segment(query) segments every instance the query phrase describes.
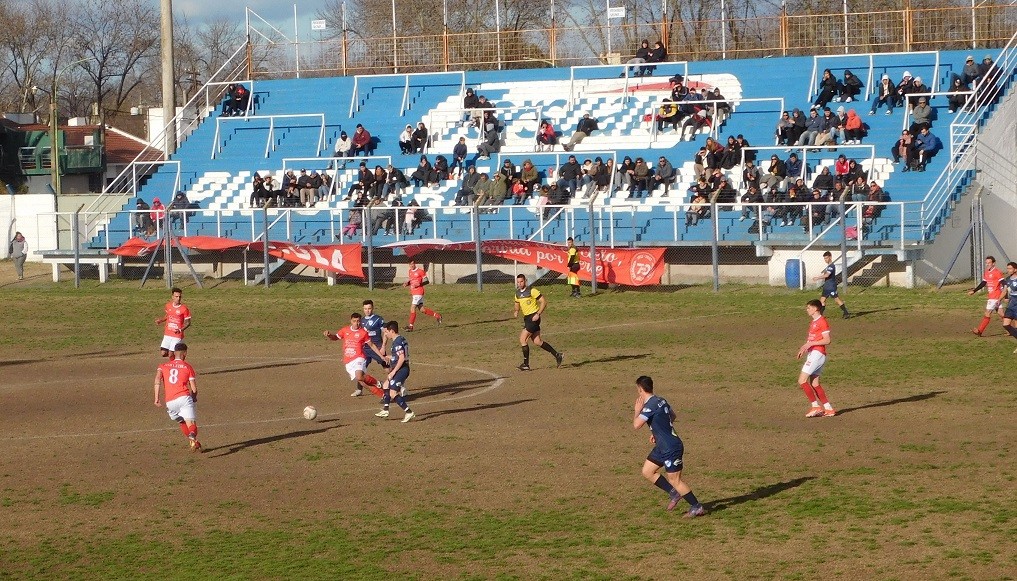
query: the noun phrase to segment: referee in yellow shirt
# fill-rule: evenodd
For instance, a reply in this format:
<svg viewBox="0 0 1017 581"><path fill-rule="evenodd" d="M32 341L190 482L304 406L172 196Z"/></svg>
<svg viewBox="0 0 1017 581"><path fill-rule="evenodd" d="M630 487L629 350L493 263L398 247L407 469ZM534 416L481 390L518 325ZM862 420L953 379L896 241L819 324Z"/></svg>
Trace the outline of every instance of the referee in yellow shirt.
<svg viewBox="0 0 1017 581"><path fill-rule="evenodd" d="M573 237L567 238L567 255L568 259L567 266L568 270L567 283L572 287L572 291L569 297L576 298L581 298L580 289L580 283L578 273L580 266L577 247L576 249Z"/></svg>
<svg viewBox="0 0 1017 581"><path fill-rule="evenodd" d="M545 298L539 290L527 284L527 278L521 274L517 276L513 317L518 317L520 310L523 314L523 329L520 334L520 343L524 362L517 368L524 372L530 370L529 361L529 341L547 351L555 358L557 367L561 367L564 358L564 354L555 350L550 344L544 342L541 337L540 318L547 305Z"/></svg>

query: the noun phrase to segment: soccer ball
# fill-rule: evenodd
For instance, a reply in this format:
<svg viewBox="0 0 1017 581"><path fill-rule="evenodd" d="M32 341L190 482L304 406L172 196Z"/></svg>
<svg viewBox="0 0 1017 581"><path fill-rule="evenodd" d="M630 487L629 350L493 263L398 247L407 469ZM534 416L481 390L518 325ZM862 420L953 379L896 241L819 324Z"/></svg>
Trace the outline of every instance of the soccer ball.
<svg viewBox="0 0 1017 581"><path fill-rule="evenodd" d="M303 417L308 420L314 420L317 415L317 411L315 407L309 405L304 408L303 413Z"/></svg>

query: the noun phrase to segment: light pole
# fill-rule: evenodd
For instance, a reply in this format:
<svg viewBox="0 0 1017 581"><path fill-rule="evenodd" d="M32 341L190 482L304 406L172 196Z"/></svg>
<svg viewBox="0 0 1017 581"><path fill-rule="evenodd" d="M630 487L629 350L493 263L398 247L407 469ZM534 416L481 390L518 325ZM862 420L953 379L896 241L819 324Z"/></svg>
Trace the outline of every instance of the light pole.
<svg viewBox="0 0 1017 581"><path fill-rule="evenodd" d="M50 95L50 147L51 175L52 183L55 199L55 204L58 203L58 199L62 192L62 181L60 171L60 159L58 141L57 88L57 84L59 77L74 66L86 61L86 57L75 61L69 64L54 74L52 81ZM55 205L54 210L58 207Z"/></svg>

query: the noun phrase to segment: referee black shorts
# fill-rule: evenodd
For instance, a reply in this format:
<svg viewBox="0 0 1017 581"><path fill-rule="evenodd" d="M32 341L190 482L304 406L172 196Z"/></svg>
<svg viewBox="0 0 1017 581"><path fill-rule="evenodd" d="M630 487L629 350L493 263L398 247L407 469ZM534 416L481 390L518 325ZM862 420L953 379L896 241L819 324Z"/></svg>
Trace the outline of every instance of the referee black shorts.
<svg viewBox="0 0 1017 581"><path fill-rule="evenodd" d="M540 320L533 320L533 314L529 315L525 315L523 319L523 326L525 330L532 334L540 333Z"/></svg>

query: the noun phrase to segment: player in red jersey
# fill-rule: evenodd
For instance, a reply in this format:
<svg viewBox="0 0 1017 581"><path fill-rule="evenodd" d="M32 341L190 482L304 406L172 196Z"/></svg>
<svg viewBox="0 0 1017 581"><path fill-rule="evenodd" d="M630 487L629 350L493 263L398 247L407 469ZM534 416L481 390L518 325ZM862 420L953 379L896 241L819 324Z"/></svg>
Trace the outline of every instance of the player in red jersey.
<svg viewBox="0 0 1017 581"><path fill-rule="evenodd" d="M186 343L178 342L175 346L174 357L159 366L155 375L154 392L154 404L157 408L161 405L160 396L160 388L164 389L165 403L170 418L179 423L181 431L188 438L191 451L201 452L201 446L197 438L198 427L196 421L196 402L197 396L196 375L192 366L186 362L187 348Z"/></svg>
<svg viewBox="0 0 1017 581"><path fill-rule="evenodd" d="M805 417L830 417L837 414L828 400L824 390L820 384L820 375L826 360L826 346L831 343L830 328L828 322L822 314L822 304L820 300L814 299L807 302L806 311L812 320L810 324L806 341L798 350L797 358L801 359L804 355L806 359L799 376L798 383L811 403L811 408Z"/></svg>
<svg viewBox="0 0 1017 581"><path fill-rule="evenodd" d="M177 344L183 340L185 330L191 325L191 314L188 308L182 304L182 289L174 287L171 291L172 300L165 305L165 316L154 321L158 325L165 323L164 335L161 347L161 357L167 357L173 353Z"/></svg>
<svg viewBox="0 0 1017 581"><path fill-rule="evenodd" d="M967 291L967 295L971 296L983 288L987 288L987 301L983 319L977 328L971 331L976 335L981 336L990 323L993 312L999 314L1003 293L1003 281L1005 276L995 265L995 259L992 255L985 258L985 269L982 280L979 285Z"/></svg>
<svg viewBox="0 0 1017 581"><path fill-rule="evenodd" d="M340 329L334 333L327 330L323 332L324 336L333 341L343 340L343 361L351 380L356 381L356 389L351 394L352 398L361 396L365 387L380 397L383 393L375 378L365 373L367 362L365 351L365 346L373 350L380 358L384 359L384 355L373 343L367 330L360 326L361 314L355 312L351 314L350 325Z"/></svg>
<svg viewBox="0 0 1017 581"><path fill-rule="evenodd" d="M442 317L439 313L424 306L424 288L429 282L427 275L426 270L417 266L414 260L410 259L408 262L408 279L403 285L409 287L411 296L411 305L409 319L409 323L406 330L411 332L414 328L414 325L418 311L422 311L426 315L434 317L439 325L442 321Z"/></svg>

